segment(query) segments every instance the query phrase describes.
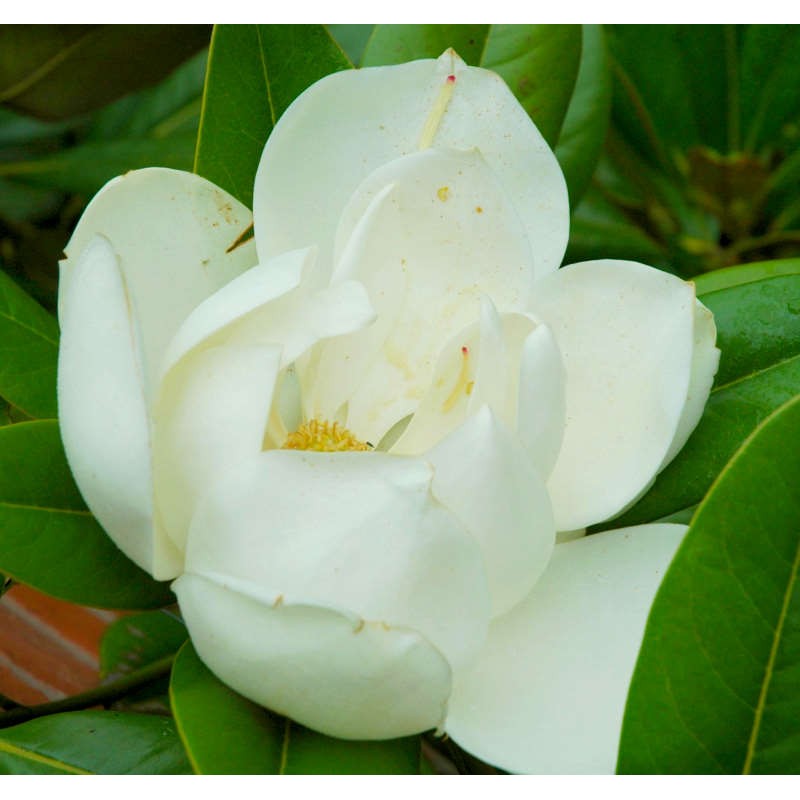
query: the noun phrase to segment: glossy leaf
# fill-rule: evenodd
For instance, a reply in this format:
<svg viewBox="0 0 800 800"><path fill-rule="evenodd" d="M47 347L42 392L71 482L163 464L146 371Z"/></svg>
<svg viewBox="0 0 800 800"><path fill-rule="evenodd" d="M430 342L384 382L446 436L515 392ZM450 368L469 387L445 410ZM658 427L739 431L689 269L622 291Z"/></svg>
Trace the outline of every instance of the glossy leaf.
<svg viewBox="0 0 800 800"><path fill-rule="evenodd" d="M187 643L180 651L173 667L170 690L174 716L192 765L197 773L216 774L388 774L418 773L420 754L419 736L380 742L357 742L334 739L318 734L271 713L240 696L219 681L201 662L191 644Z"/></svg>
<svg viewBox="0 0 800 800"><path fill-rule="evenodd" d="M703 295L701 299L714 314L718 330L718 345L722 352L719 371L701 422L679 455L658 477L654 485L642 499L621 517L600 527L623 527L661 518L699 502L729 459L750 433L777 408L800 392L800 274L787 274L733 286Z"/></svg>
<svg viewBox="0 0 800 800"><path fill-rule="evenodd" d="M197 173L225 189L250 208L255 174L264 145L273 127L285 109L305 88L326 75L353 66L323 25L220 25L215 27L211 43L202 112L194 168Z"/></svg>
<svg viewBox="0 0 800 800"><path fill-rule="evenodd" d="M753 433L722 473L697 513L684 542L666 575L653 605L629 694L620 746L619 771L638 773L797 773L800 768L800 589L798 574L800 567L800 451L797 445L800 428L800 397L780 408Z"/></svg>
<svg viewBox="0 0 800 800"><path fill-rule="evenodd" d="M163 716L102 711L77 711L47 716L0 731L0 774L96 774L111 775L134 774L190 774L191 770L172 720Z"/></svg>
<svg viewBox="0 0 800 800"><path fill-rule="evenodd" d="M580 65L574 89L555 149L555 153L563 170L568 187L571 207L575 207L587 188L601 153L606 136L611 106L612 83L608 55L602 28L598 25L584 25Z"/></svg>
<svg viewBox="0 0 800 800"><path fill-rule="evenodd" d="M46 119L63 119L100 107L121 96L157 82L188 57L208 43L209 27L198 25L5 25L0 28L0 102L26 113Z"/></svg>
<svg viewBox="0 0 800 800"><path fill-rule="evenodd" d="M38 417L56 417L56 374L58 350L58 328L55 318L45 310L4 273L0 270L0 395L29 416Z"/></svg>
<svg viewBox="0 0 800 800"><path fill-rule="evenodd" d="M80 604L109 608L128 609L155 608L176 602L167 584L155 582L124 555L111 541L86 508L70 473L55 420L43 420L0 427L0 570L18 580L51 595Z"/></svg>
<svg viewBox="0 0 800 800"><path fill-rule="evenodd" d="M800 274L800 259L780 259L762 262L756 262L718 270L696 277L694 281L698 295L704 295L722 289L784 275Z"/></svg>

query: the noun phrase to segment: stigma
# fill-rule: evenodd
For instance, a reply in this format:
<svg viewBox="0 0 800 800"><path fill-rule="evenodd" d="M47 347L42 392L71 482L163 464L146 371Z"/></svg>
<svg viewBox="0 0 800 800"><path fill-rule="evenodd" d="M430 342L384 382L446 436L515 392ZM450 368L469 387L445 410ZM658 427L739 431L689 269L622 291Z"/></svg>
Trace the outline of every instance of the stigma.
<svg viewBox="0 0 800 800"><path fill-rule="evenodd" d="M303 423L295 432L289 434L281 449L304 450L310 450L323 452L366 451L371 448L368 444L358 439L351 431L335 422L331 423L323 420L313 419Z"/></svg>

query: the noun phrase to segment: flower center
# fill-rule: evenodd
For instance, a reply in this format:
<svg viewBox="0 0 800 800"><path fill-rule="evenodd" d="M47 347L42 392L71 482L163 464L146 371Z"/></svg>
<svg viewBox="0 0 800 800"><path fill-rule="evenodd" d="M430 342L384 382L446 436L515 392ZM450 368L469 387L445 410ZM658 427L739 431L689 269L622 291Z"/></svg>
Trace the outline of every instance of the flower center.
<svg viewBox="0 0 800 800"><path fill-rule="evenodd" d="M355 437L351 431L335 422L331 424L328 421L313 419L303 423L295 432L289 434L281 449L310 450L325 452L356 451L366 451L370 449L369 445Z"/></svg>

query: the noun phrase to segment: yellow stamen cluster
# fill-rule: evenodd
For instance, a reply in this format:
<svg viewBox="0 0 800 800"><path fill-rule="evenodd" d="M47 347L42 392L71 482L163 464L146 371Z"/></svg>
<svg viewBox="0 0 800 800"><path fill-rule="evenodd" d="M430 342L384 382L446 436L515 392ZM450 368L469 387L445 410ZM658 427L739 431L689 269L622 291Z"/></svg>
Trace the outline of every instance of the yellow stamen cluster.
<svg viewBox="0 0 800 800"><path fill-rule="evenodd" d="M288 436L281 449L310 450L325 452L356 451L365 451L370 449L368 444L358 439L346 428L335 422L331 424L323 420L312 419L304 423L295 431Z"/></svg>

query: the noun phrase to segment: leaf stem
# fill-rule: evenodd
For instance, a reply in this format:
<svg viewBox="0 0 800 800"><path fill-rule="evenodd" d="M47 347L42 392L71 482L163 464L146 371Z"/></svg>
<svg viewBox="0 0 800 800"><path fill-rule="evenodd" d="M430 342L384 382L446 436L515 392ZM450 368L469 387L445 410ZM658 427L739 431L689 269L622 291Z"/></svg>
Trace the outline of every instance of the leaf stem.
<svg viewBox="0 0 800 800"><path fill-rule="evenodd" d="M171 654L114 681L63 699L29 707L22 706L0 714L0 729L23 723L32 719L57 713L84 709L99 705L106 705L122 697L141 686L165 676L170 672L175 656Z"/></svg>

